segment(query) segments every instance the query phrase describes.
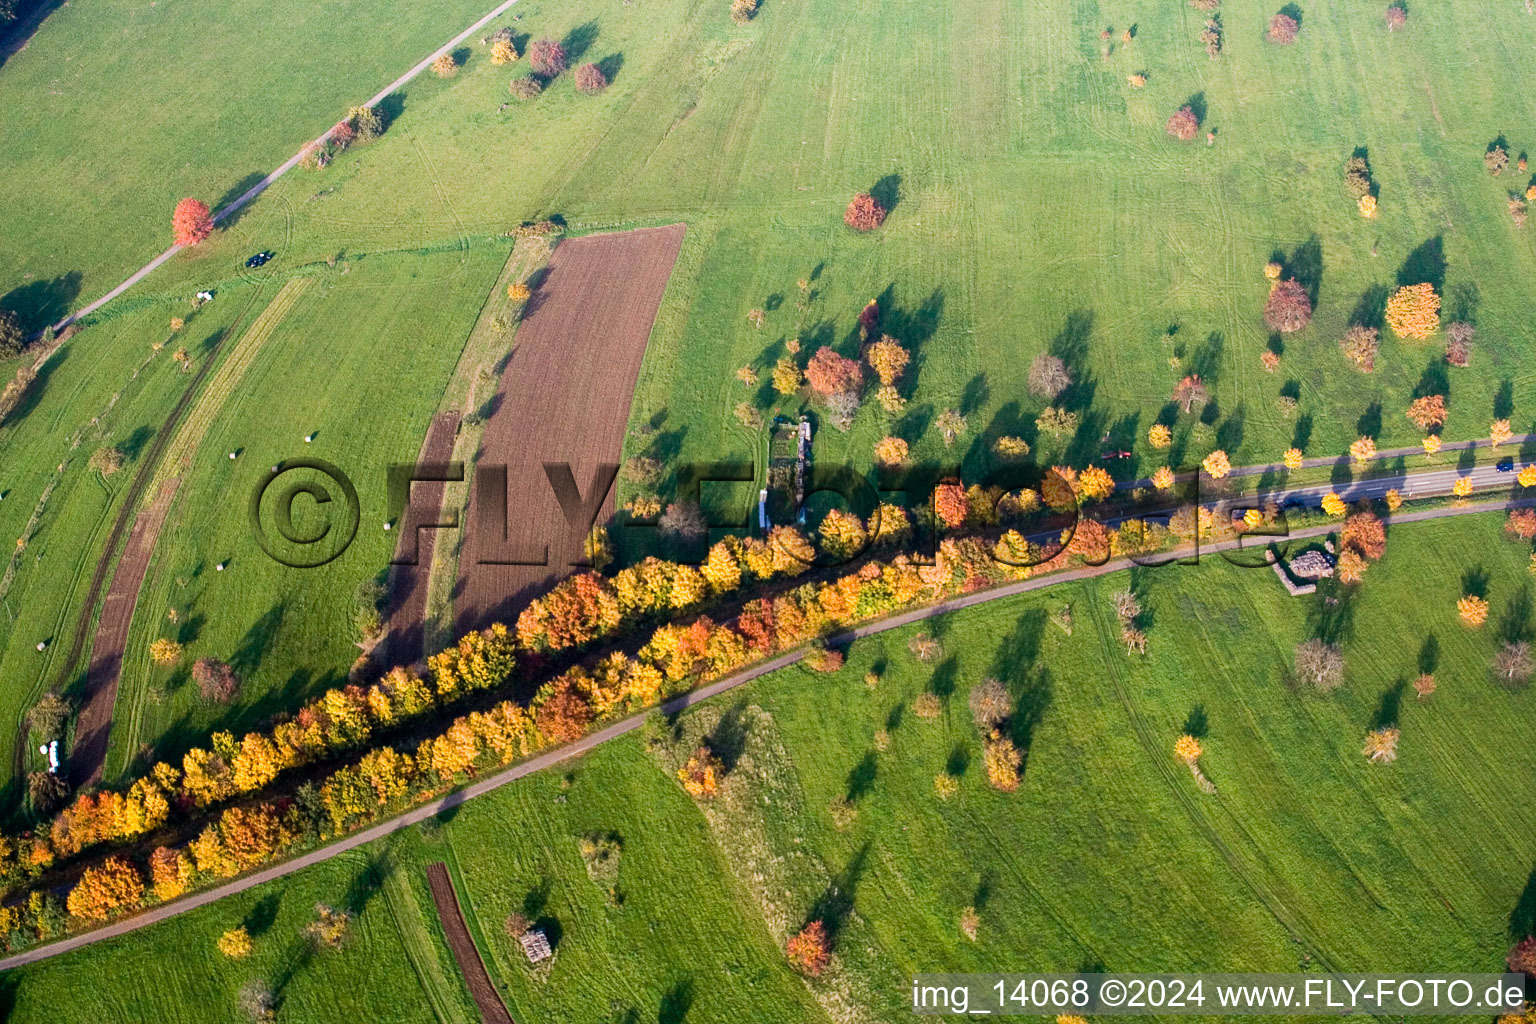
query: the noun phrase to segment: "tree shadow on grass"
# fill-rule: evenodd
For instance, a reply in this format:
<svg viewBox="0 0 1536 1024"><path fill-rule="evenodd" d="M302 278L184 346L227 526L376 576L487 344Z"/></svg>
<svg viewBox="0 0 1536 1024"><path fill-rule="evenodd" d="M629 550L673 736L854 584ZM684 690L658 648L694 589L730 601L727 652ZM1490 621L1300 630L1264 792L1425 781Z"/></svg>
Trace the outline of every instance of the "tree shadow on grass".
<svg viewBox="0 0 1536 1024"><path fill-rule="evenodd" d="M856 890L866 866L870 849L869 843L865 843L854 855L843 870L831 882L813 904L804 923L821 922L826 932L829 945L835 945L836 940L853 910Z"/></svg>
<svg viewBox="0 0 1536 1024"><path fill-rule="evenodd" d="M1519 940L1536 933L1536 867L1532 868L1524 887L1508 919L1508 933L1511 938Z"/></svg>
<svg viewBox="0 0 1536 1024"><path fill-rule="evenodd" d="M1405 260L1397 275L1397 285L1407 286L1425 283L1432 284L1437 292L1443 292L1446 267L1444 251L1443 236L1437 235L1427 240L1412 251Z"/></svg>
<svg viewBox="0 0 1536 1024"><path fill-rule="evenodd" d="M710 750L721 761L723 774L729 774L736 766L746 745L749 727L746 717L746 705L738 702L726 711L704 740Z"/></svg>
<svg viewBox="0 0 1536 1024"><path fill-rule="evenodd" d="M1182 733L1201 739L1207 737L1209 726L1208 717L1203 704L1197 704L1190 711L1182 727Z"/></svg>
<svg viewBox="0 0 1536 1024"><path fill-rule="evenodd" d="M1350 325L1358 325L1381 330L1385 325L1385 310L1391 291L1386 285L1375 284L1367 288L1357 301L1349 319Z"/></svg>
<svg viewBox="0 0 1536 1024"><path fill-rule="evenodd" d="M864 756L850 771L847 778L846 800L850 803L856 803L873 791L878 772L878 762L873 752L867 752Z"/></svg>
<svg viewBox="0 0 1536 1024"><path fill-rule="evenodd" d="M1438 667L1441 647L1438 637L1434 633L1430 633L1422 643L1417 659L1418 673L1427 675L1433 674Z"/></svg>
<svg viewBox="0 0 1536 1024"><path fill-rule="evenodd" d="M624 57L622 52L615 52L596 62L599 69L610 85L615 81L624 64Z"/></svg>
<svg viewBox="0 0 1536 1024"><path fill-rule="evenodd" d="M80 294L83 278L80 272L72 271L51 279L33 281L15 288L0 298L0 309L15 313L22 328L29 336L64 318Z"/></svg>
<svg viewBox="0 0 1536 1024"><path fill-rule="evenodd" d="M1486 569L1480 565L1465 570L1461 577L1461 592L1463 596L1474 596L1482 598L1486 598L1489 582L1489 575Z"/></svg>
<svg viewBox="0 0 1536 1024"><path fill-rule="evenodd" d="M261 182L266 176L265 172L254 171L245 175L225 192L217 201L213 208L215 214L229 206ZM219 226L227 229L240 221L253 204L249 203L219 220Z"/></svg>
<svg viewBox="0 0 1536 1024"><path fill-rule="evenodd" d="M573 67L579 64L598 36L598 26L596 20L589 20L572 28L562 40L561 44L566 53L569 65Z"/></svg>
<svg viewBox="0 0 1536 1024"><path fill-rule="evenodd" d="M881 177L870 189L870 194L888 213L894 210L901 200L901 191L902 178L900 174L892 173Z"/></svg>
<svg viewBox="0 0 1536 1024"><path fill-rule="evenodd" d="M672 984L662 997L658 1013L658 1024L683 1024L694 1002L694 984L691 976L685 976Z"/></svg>
<svg viewBox="0 0 1536 1024"><path fill-rule="evenodd" d="M1378 730L1397 726L1400 718L1402 698L1406 688L1405 682L1399 679L1394 685L1383 692L1379 699L1378 706L1372 718L1371 730Z"/></svg>
<svg viewBox="0 0 1536 1024"><path fill-rule="evenodd" d="M1522 586L1521 590L1510 599L1500 620L1496 634L1501 642L1512 644L1528 642L1532 639L1531 618L1533 603L1529 586Z"/></svg>

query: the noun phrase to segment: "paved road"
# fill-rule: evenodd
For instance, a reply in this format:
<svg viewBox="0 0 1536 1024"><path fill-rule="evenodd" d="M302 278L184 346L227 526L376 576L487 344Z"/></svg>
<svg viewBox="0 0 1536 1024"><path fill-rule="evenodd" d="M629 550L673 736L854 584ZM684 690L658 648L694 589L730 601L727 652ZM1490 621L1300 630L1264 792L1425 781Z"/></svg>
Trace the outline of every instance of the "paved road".
<svg viewBox="0 0 1536 1024"><path fill-rule="evenodd" d="M322 862L429 819L468 800L575 757L643 726L649 711L614 723L577 741L481 779L449 795L277 865L96 930L0 959L0 971L30 964L129 933ZM1023 580L997 588L962 595L939 604L918 608L855 628L833 639L834 644L871 636L942 615L1063 583L1090 579L1133 567L1130 559L1116 559L1099 566L1086 566L1056 574ZM785 653L666 702L660 710L671 715L798 662L806 653L803 649ZM1397 525L1536 504L1536 497L1512 501L1507 498L1394 514L1390 522ZM1338 524L1324 524L1290 532L1291 539L1322 537L1335 530ZM1214 554L1242 547L1242 538L1212 544L1202 550ZM1413 477L1415 491L1422 497L1430 486ZM1423 474L1438 479L1442 472ZM1390 482L1380 482L1383 493Z"/></svg>
<svg viewBox="0 0 1536 1024"><path fill-rule="evenodd" d="M364 105L373 107L426 70L440 56L451 51L513 6L519 0L504 0L499 5L367 100ZM104 295L65 317L54 328L59 330L102 307L131 288L176 254L182 247L174 244ZM216 223L221 222L245 206L300 162L309 143L237 198L215 213L212 217ZM317 145L327 142L331 133L329 129L312 142Z"/></svg>

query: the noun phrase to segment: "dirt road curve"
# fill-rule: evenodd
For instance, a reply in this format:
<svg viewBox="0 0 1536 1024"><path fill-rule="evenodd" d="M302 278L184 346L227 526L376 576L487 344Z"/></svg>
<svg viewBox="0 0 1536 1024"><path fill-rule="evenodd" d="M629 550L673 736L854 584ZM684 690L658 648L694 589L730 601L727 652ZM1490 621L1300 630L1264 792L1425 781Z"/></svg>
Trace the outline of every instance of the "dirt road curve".
<svg viewBox="0 0 1536 1024"><path fill-rule="evenodd" d="M511 623L529 600L569 571L572 553L563 514L545 474L544 463L569 463L576 487L585 499L600 464L618 464L636 380L653 322L685 233L680 225L582 237L560 243L520 327L511 359L503 373L481 447L467 521L456 613L460 633L497 621ZM484 507L480 484L491 478L488 467L507 466L505 539L496 521L499 509ZM537 561L547 548L548 565L480 564L482 559ZM614 506L611 490L605 507L610 515ZM574 556L581 557L578 536Z"/></svg>
<svg viewBox="0 0 1536 1024"><path fill-rule="evenodd" d="M423 482L413 485L407 504L407 512L398 527L400 531L396 552L397 559L415 547L416 564L397 564L389 567L389 618L381 663L387 665L413 665L424 657L424 624L431 567L438 531L431 529L416 530L416 523L439 521L434 511L442 508L446 483ZM437 415L431 424L418 456L418 463L445 463L450 460L459 423L457 411Z"/></svg>
<svg viewBox="0 0 1536 1024"><path fill-rule="evenodd" d="M0 971L43 960L143 928L299 871L429 819L512 782L584 754L605 743L643 727L649 713L640 713L605 727L577 741L481 779L434 802L409 811L313 851L210 890L168 903L93 931L0 959ZM1114 560L1099 566L1085 566L1068 572L1029 579L990 590L963 595L937 605L919 608L856 628L831 640L840 643L900 628L930 618L1063 583L1084 580L1131 568L1130 560ZM661 711L669 716L798 662L806 652L799 648L663 703ZM1513 502L1501 500L1403 513L1390 517L1395 525L1536 505L1536 498ZM1293 540L1324 536L1338 528L1336 523L1291 532ZM1226 541L1206 547L1203 553L1213 555L1238 548L1238 541Z"/></svg>
<svg viewBox="0 0 1536 1024"><path fill-rule="evenodd" d="M447 943L464 977L485 1024L515 1024L492 983L479 952L475 946L466 925L449 872L441 861L427 866L427 877L431 893Z"/></svg>

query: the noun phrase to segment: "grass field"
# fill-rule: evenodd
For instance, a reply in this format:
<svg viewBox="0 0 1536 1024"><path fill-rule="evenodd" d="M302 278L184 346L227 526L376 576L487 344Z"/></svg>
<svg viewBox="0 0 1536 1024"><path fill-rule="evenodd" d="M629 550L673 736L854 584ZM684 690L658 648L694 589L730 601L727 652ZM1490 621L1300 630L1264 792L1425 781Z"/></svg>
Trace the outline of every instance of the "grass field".
<svg viewBox="0 0 1536 1024"><path fill-rule="evenodd" d="M1284 679L1292 645L1307 635L1315 601L1287 597L1268 571L1239 570L1219 560L1050 589L930 623L947 654L925 667L906 651L911 628L854 644L847 667L831 677L790 669L664 725L605 746L564 771L534 776L470 803L443 825L411 830L356 857L133 936L13 974L14 1019L31 1019L68 979L103 978L56 1019L132 1020L143 1009L141 984L112 966L150 962L177 975L168 992L196 984L204 1004L166 997L155 1005L164 1020L218 1020L245 978L285 976L302 1020L343 1020L381 992L346 982L362 955L402 1008L430 998L448 1021L467 1000L429 915L421 866L447 858L489 968L516 1019L577 1021L894 1020L913 971L1226 969L1231 970L1497 970L1533 866L1532 693L1501 688L1484 674L1495 628L1468 632L1453 613L1464 571L1483 571L1497 620L1529 590L1525 549L1499 539L1499 517L1399 527L1347 617L1347 684L1330 696L1300 691ZM985 675L1003 678L1018 703L1014 731L1028 743L1022 788L1009 796L988 790L965 699ZM341 903L360 900L363 942L334 958L298 959L292 934L313 900ZM731 765L719 799L700 809L670 779L671 750L685 751L708 734ZM817 914L834 926L837 960L823 980L807 985L789 971L777 950L787 933ZM211 940L265 900L280 908L251 965L220 963ZM1130 660L1122 651L1108 594L1130 582L1151 614L1151 655ZM548 971L530 971L499 927L516 910L555 936L558 956ZM614 896L586 876L577 839L598 831L623 840ZM1373 767L1359 753L1365 729L1391 718L1403 730L1398 763ZM1171 750L1185 728L1203 734L1203 767L1219 792L1203 796ZM1427 637L1436 637L1438 691L1425 702L1401 694ZM384 875L383 899L345 896L365 862ZM940 693L946 710L934 721L915 717L910 702L922 691ZM947 804L933 794L935 774L958 772L961 792ZM981 914L977 942L964 938L956 922L967 905ZM858 812L840 831L830 805L844 797ZM1066 604L1073 608L1071 636L1049 621ZM298 1002L301 993L331 991L334 1004Z"/></svg>
<svg viewBox="0 0 1536 1024"><path fill-rule="evenodd" d="M35 328L104 292L170 244L169 213L180 198L196 194L215 207L235 198L341 116L495 5L477 0L455 0L405 12L376 0L347 0L322 7L290 2L256 8L236 3L214 7L177 1L75 0L52 12L23 50L4 62L0 80L0 131L7 140L0 166L0 221L8 225L0 256L0 306L18 309Z"/></svg>

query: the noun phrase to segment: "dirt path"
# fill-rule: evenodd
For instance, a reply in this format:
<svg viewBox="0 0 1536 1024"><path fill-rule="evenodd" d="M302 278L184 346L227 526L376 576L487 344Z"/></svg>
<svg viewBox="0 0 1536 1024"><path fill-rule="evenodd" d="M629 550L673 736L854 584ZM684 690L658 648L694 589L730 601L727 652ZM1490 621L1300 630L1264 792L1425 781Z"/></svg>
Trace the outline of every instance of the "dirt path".
<svg viewBox="0 0 1536 1024"><path fill-rule="evenodd" d="M428 882L445 938L485 1022L489 1024L515 1024L495 988L466 925L450 875L444 863L436 862L427 866Z"/></svg>
<svg viewBox="0 0 1536 1024"><path fill-rule="evenodd" d="M124 935L313 866L430 819L520 779L582 755L610 741L642 728L653 712L647 711L616 722L565 746L547 752L498 773L488 775L440 799L340 839L334 843L218 887L165 904L94 930L0 959L0 971L44 960L99 942ZM918 608L849 630L829 640L836 645L875 635L943 615L1055 585L1089 579L1132 568L1136 563L1123 559L1012 583L998 588L966 594L935 605ZM673 717L690 707L797 663L807 654L804 648L790 651L662 703L659 711ZM1535 505L1536 498L1514 502L1503 500L1395 514L1388 523L1398 525ZM1334 522L1292 532L1291 539L1323 537L1339 528ZM1210 555L1239 548L1239 540L1230 540L1207 546L1202 552Z"/></svg>
<svg viewBox="0 0 1536 1024"><path fill-rule="evenodd" d="M486 481L489 466L507 466L506 534L483 529L500 510L482 508L480 486L473 486L459 571L460 595L455 609L460 634L494 621L511 622L531 598L571 571L566 523L544 471L544 463L568 463L584 499L601 464L618 464L640 363L685 230L679 225L581 237L559 243L517 334L517 343L502 377L477 460L476 480ZM481 564L482 560L537 560L547 547L548 565ZM611 489L605 507L611 515L615 503Z"/></svg>
<svg viewBox="0 0 1536 1024"><path fill-rule="evenodd" d="M407 505L407 512L399 525L400 533L396 551L396 557L416 546L416 564L391 564L389 575L389 599L391 612L383 645L384 665L412 665L424 659L424 629L429 583L438 531L433 529L416 530L416 523L438 521L432 510L442 510L447 485L439 482L421 482L413 486ZM432 421L418 456L418 463L447 463L451 458L460 420L458 412L439 413Z"/></svg>

